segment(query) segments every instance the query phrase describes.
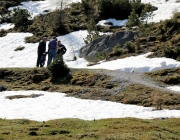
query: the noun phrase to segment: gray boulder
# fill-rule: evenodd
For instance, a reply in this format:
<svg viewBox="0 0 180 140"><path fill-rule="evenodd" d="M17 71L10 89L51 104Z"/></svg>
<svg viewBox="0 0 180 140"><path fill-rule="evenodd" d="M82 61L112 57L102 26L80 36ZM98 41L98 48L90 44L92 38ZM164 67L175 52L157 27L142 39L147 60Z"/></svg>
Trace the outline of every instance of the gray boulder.
<svg viewBox="0 0 180 140"><path fill-rule="evenodd" d="M134 38L134 33L131 31L122 31L109 35L105 35L93 41L89 44L86 44L88 45L82 47L80 50L80 57L82 57L88 61L93 62L91 61L95 61L95 55L99 52L107 52L107 53L111 52L114 46L118 43L119 43L121 47L125 47L124 46L127 41L132 41Z"/></svg>

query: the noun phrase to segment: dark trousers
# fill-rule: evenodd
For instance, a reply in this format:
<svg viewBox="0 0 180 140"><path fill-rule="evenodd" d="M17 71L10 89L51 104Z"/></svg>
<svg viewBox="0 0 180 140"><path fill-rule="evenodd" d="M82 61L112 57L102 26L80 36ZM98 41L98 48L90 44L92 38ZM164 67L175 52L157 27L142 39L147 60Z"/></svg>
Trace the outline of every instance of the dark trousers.
<svg viewBox="0 0 180 140"><path fill-rule="evenodd" d="M44 53L37 53L38 56L37 59L36 67L40 67L38 66L42 67L42 65L40 65L40 61L41 57L43 54Z"/></svg>

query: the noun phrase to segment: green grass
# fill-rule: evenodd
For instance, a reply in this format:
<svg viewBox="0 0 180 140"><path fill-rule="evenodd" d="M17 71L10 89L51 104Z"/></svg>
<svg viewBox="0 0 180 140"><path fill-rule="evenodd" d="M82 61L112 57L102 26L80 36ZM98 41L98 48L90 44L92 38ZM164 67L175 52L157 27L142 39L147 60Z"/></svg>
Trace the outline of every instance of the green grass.
<svg viewBox="0 0 180 140"><path fill-rule="evenodd" d="M124 118L120 119L107 119L88 121L77 119L65 119L53 120L45 122L38 122L26 120L25 119L19 120L8 120L0 119L0 139L9 140L15 139L26 140L61 140L59 139L68 140L80 140L78 139L87 140L153 140L151 139L158 140L163 139L172 140L176 140L180 139L180 119L160 119L146 120L131 118Z"/></svg>

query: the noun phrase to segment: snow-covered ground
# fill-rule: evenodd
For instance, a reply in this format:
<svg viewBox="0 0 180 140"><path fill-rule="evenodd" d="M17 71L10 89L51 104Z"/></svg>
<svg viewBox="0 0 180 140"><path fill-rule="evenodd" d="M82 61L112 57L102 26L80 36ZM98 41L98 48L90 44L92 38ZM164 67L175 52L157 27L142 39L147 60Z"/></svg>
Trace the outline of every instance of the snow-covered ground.
<svg viewBox="0 0 180 140"><path fill-rule="evenodd" d="M152 111L152 108L145 107L133 105L126 105L121 103L117 103L108 101L92 100L85 100L79 99L72 97L66 97L65 94L61 93L54 92L52 93L40 91L8 91L0 93L0 118L12 119L16 118L20 119L24 118L32 120L43 121L62 118L78 118L86 120L90 120L106 118L118 118L133 117L137 118L148 119L166 117L180 117L180 110L170 110ZM6 98L7 96L16 95L14 94L21 95L41 94L41 96L34 98L26 98L16 99L10 100Z"/></svg>
<svg viewBox="0 0 180 140"><path fill-rule="evenodd" d="M7 30L11 28L14 28L14 25L10 23L2 23L4 24L0 24L0 30L5 29L3 30Z"/></svg>
<svg viewBox="0 0 180 140"><path fill-rule="evenodd" d="M45 14L43 13L54 11L55 9L59 9L61 6L61 1L59 0L46 0L42 1L36 1L22 2L20 6L11 7L7 10L13 10L11 9L16 8L18 7L22 9L26 9L31 13L32 17L38 16L40 14ZM81 0L65 0L63 3L63 8L67 6L71 3L74 2L72 3L77 2L81 2Z"/></svg>
<svg viewBox="0 0 180 140"><path fill-rule="evenodd" d="M143 107L134 105L126 105L119 103L104 101L100 101L77 99L73 97L66 97L64 93L60 93L54 92L52 93L40 91L6 91L0 93L0 118L14 119L15 118L25 118L33 120L44 121L53 119L64 118L78 118L88 120L98 119L105 118L114 118L131 117L147 119L163 117L176 117L180 118L180 111L176 110L170 110L152 111L152 108ZM68 67L75 68L85 68L98 69L102 68L104 69L119 70L131 72L131 71L138 72L148 72L168 68L180 67L180 62L167 58L147 58L147 54L142 55L138 56L134 56L123 59L119 59L114 61L107 62L103 62L95 66L87 67L88 62L84 59L79 57L79 49L85 45L83 38L85 38L87 34L87 31L80 30L63 36L59 36L57 40L61 40L63 44L67 47L67 52L64 56L64 60ZM38 43L25 43L24 38L33 35L30 33L10 33L5 36L0 38L1 45L0 46L0 68L17 67L29 67L33 68L36 64L37 54L37 49ZM142 2L150 2L154 5L159 7L158 11L155 11L154 21L157 21L167 19L171 17L174 10L179 10L180 4L175 2L175 0L169 0L166 3L165 0L142 0ZM49 0L37 2L23 2L21 8L27 8L35 16L41 14L46 10L53 10L58 7L53 3L49 4ZM41 94L43 95L36 98L13 99L12 101L5 97L12 95L29 95L31 94ZM114 19L109 19L106 21L100 21L99 24L102 25L103 23L111 21L116 26L121 26L124 24L124 20L122 21L117 21ZM5 29L12 28L11 24L4 23L0 25L0 29ZM23 46L26 48L21 51L13 51L19 46ZM173 90L180 91L180 88L177 86L169 87L169 89ZM76 61L72 61L74 56L78 57ZM72 2L77 2L77 0L73 0Z"/></svg>
<svg viewBox="0 0 180 140"><path fill-rule="evenodd" d="M177 1L179 0L141 0L142 3L151 3L153 6L158 7L158 10L154 11L153 14L154 15L152 19L148 22L158 22L162 20L169 19L172 17L174 12L180 12L180 2ZM32 13L32 17L37 16L37 15L45 13L46 12L43 12L47 10L52 11L56 9L61 7L60 6L59 0L43 0L45 1L33 2L34 1L26 2L22 2L20 8L28 9L29 12ZM66 6L72 2L81 2L81 0L66 0L63 5ZM11 10L16 7L12 7L8 9Z"/></svg>

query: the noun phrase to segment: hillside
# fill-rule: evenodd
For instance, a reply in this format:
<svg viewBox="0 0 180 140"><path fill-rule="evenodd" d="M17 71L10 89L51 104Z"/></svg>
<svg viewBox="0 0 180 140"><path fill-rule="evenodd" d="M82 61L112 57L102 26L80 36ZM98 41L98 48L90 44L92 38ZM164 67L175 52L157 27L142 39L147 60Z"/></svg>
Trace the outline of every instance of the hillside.
<svg viewBox="0 0 180 140"><path fill-rule="evenodd" d="M51 93L65 93L67 97L74 97L78 99L85 99L99 101L106 101L116 103L121 103L127 105L135 105L146 110L148 109L144 107L152 107L151 114L163 114L159 111L179 111L180 107L180 93L168 89L168 87L180 85L180 69L178 65L180 49L179 50L180 41L179 43L180 34L179 25L180 27L179 12L175 13L172 18L158 23L154 23L140 24L138 28L126 28L119 26L113 26L112 23L106 23L111 26L95 26L99 21L109 17L100 12L97 8L97 0L93 1L88 1L84 0L84 3L76 3L72 4L63 10L57 10L40 15L29 21L27 25L21 26L17 26L8 30L0 30L0 38L6 40L7 44L3 44L9 52L1 52L2 54L9 55L11 60L15 60L7 64L15 68L0 67L0 85L3 85L7 91L39 91ZM81 119L69 118L46 121L39 122L26 119L14 119L0 118L0 140L13 139L35 140L44 139L51 140L68 139L73 140L80 139L93 140L97 139L108 140L120 140L131 139L135 140L170 139L180 139L179 118L175 119L173 115L169 114L171 118L165 117L161 117L147 120L128 117L113 119L115 118L86 121ZM65 42L66 38L70 38L70 44L74 47L73 54L77 53L79 48L83 43L79 41L81 36L87 29L94 30L105 33L110 32L114 33L127 30L133 31L136 37L129 45L127 42L126 47L120 46L107 54L106 58L106 62L138 56L150 52L155 52L148 56L146 62L150 61L149 65L153 62L150 58L160 58L165 57L169 59L157 62L157 67L152 66L141 65L133 61L128 63L135 63L137 70L149 70L147 73L143 72L140 73L134 72L131 66L124 68L112 70L100 68L99 69L84 67L86 68L70 68L69 74L54 79L53 73L46 68L36 68L32 65L28 68L22 66L30 64L27 57L32 57L31 62L35 60L35 52L38 42L44 36L50 38L55 35ZM21 0L17 1L0 1L0 14L8 13L8 8L12 6L16 6L20 4ZM10 101L18 101L18 99L34 99L41 95L30 96L13 93L11 96L6 96L6 100ZM73 60L69 60L69 56L65 56L64 61L72 66L79 66L83 61ZM13 48L18 48L17 43L20 47L24 38L26 45L25 50L15 52ZM16 67L17 62L16 55L27 55L22 59L18 59L19 63L22 67ZM125 17L129 17L132 7L125 3L127 9ZM37 106L40 110L45 112L51 116L51 110L46 110L46 106L42 107ZM151 67L155 69L166 67L174 67L172 68L149 72ZM142 4L139 9L136 9L139 15L147 4ZM149 115L139 111L134 111L139 115L138 118ZM0 115L8 111L8 107L0 110ZM124 114L128 113L133 114L133 107L131 111L124 109ZM8 43L10 39L12 45L10 53ZM13 37L14 34L7 33L18 33L19 38ZM5 19L0 21L2 23L10 21L10 19ZM23 110L15 110L14 114L18 114ZM105 57L101 55L100 60L103 60ZM94 19L94 24L90 24L92 20L90 19ZM93 63L94 66L98 66L98 63ZM64 107L63 114L67 113ZM169 60L174 61L168 65ZM92 114L86 114L87 118ZM9 40L5 36L9 35ZM77 44L78 48L73 44ZM76 39L76 42L71 43ZM27 110L26 114L30 113ZM124 18L120 16L119 19ZM29 52L26 54L22 53ZM113 110L116 106L114 105ZM36 111L36 106L34 109Z"/></svg>

